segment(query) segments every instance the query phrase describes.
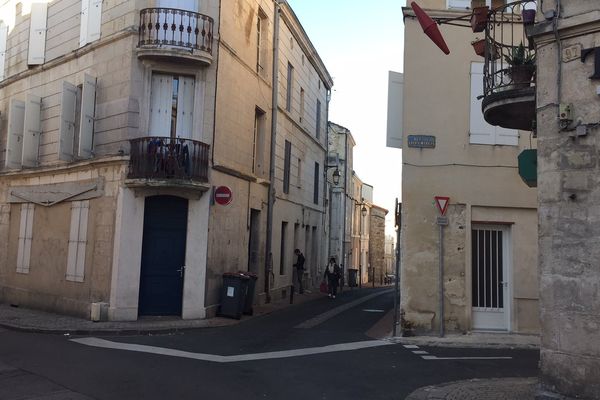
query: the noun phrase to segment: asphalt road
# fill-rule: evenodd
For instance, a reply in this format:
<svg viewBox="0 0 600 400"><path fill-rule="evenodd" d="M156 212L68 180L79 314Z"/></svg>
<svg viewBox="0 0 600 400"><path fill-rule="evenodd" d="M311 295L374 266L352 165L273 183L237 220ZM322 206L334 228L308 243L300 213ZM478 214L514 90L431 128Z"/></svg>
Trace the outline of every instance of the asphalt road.
<svg viewBox="0 0 600 400"><path fill-rule="evenodd" d="M388 291L338 313L332 310L384 289L346 292L333 301L324 297L228 327L193 330L167 335L100 337L105 345L127 349L102 348L86 345L72 340L90 338L24 333L0 330L0 400L25 399L229 399L403 399L412 391L422 386L471 378L536 376L539 352L531 350L501 350L446 348L420 348L429 358L476 357L510 357L510 359L427 359L400 344L378 343L366 334L393 306L392 293ZM224 356L215 361L204 361L203 356ZM230 358L249 354L247 362ZM343 351L331 351L331 346L340 344ZM309 328L298 328L307 321L312 321ZM369 342L377 347L359 348Z"/></svg>

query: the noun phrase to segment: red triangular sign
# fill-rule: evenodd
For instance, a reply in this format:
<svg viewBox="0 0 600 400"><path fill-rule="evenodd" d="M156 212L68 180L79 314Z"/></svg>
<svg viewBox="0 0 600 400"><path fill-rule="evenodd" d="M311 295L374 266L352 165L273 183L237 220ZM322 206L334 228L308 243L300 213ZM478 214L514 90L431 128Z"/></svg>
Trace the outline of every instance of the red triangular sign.
<svg viewBox="0 0 600 400"><path fill-rule="evenodd" d="M442 217L443 216L444 216L447 210L447 209L449 202L449 197L440 196L436 196L434 197L436 204L436 205Z"/></svg>

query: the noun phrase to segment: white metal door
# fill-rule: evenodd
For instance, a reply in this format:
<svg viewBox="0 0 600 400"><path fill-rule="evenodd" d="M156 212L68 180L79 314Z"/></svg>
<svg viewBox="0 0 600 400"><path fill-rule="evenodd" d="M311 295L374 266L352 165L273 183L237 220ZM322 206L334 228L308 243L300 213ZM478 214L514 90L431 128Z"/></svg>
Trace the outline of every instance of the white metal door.
<svg viewBox="0 0 600 400"><path fill-rule="evenodd" d="M472 230L472 323L474 330L495 330L506 331L510 330L510 311L511 307L510 288L510 265L509 232L508 227L474 226Z"/></svg>

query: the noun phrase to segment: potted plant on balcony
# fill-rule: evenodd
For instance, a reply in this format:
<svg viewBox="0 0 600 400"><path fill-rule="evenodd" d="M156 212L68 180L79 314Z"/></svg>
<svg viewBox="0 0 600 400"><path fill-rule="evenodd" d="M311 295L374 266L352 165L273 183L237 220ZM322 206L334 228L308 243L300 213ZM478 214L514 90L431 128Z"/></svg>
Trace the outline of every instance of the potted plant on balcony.
<svg viewBox="0 0 600 400"><path fill-rule="evenodd" d="M481 7L477 7L473 8L471 19L470 21L473 32L481 32L485 30L486 25L488 21L489 7L487 6L483 6Z"/></svg>
<svg viewBox="0 0 600 400"><path fill-rule="evenodd" d="M478 56L485 57L485 39L481 39L477 38L475 40L470 43L473 47L475 52Z"/></svg>
<svg viewBox="0 0 600 400"><path fill-rule="evenodd" d="M513 88L522 88L529 87L535 70L535 54L525 49L525 48L522 42L517 46L512 48L511 53L504 56L505 60L509 66L507 72L511 79Z"/></svg>

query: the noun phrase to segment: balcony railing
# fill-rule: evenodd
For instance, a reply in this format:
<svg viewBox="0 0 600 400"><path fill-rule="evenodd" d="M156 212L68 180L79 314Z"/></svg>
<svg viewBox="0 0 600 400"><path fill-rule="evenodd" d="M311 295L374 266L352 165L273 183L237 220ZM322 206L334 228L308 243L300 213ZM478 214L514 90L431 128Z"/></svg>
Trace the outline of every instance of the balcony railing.
<svg viewBox="0 0 600 400"><path fill-rule="evenodd" d="M203 182L208 182L208 167L209 145L195 140L167 137L144 137L130 140L130 162L128 178L133 179L166 180L176 179Z"/></svg>
<svg viewBox="0 0 600 400"><path fill-rule="evenodd" d="M524 0L509 3L490 12L486 30L485 66L484 71L484 97L506 90L523 89L535 86L535 50L532 43L528 39L526 35L526 28L528 24L532 24L536 8L536 0Z"/></svg>
<svg viewBox="0 0 600 400"><path fill-rule="evenodd" d="M212 54L213 24L213 19L205 15L190 11L168 8L147 8L140 11L139 40L138 47L142 47L150 46L154 47L163 46L183 49L191 52L198 50Z"/></svg>

